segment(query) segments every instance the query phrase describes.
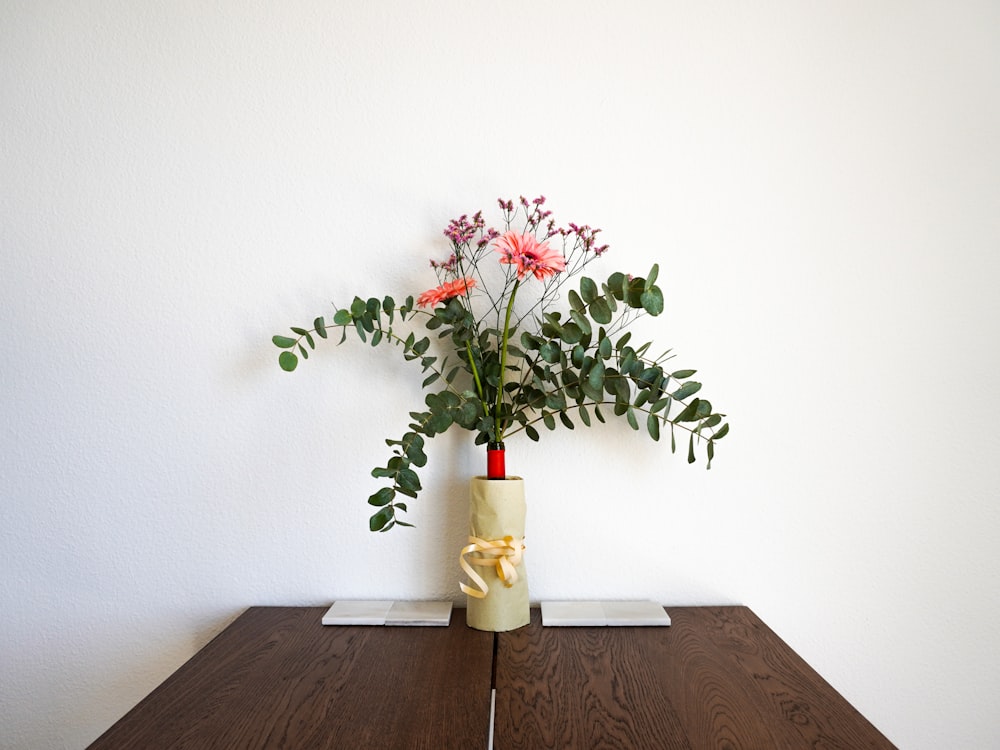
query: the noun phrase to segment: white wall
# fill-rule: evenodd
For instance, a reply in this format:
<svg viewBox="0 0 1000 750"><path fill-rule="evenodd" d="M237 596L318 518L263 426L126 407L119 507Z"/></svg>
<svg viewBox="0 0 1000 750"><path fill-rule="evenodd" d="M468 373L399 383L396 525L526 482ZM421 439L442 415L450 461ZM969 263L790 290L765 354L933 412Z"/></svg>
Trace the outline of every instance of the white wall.
<svg viewBox="0 0 1000 750"><path fill-rule="evenodd" d="M448 219L508 196L546 194L557 218L602 226L612 247L600 272L643 271L659 260L668 311L647 330L686 367L699 367L706 393L733 421L711 473L618 424L509 444L509 467L529 479L529 565L533 598L650 598L669 604L747 603L901 748L1000 747L997 534L1000 295L1000 6L991 2L699 3L455 2L7 2L0 4L0 292L3 298L0 547L0 744L5 748L84 747L250 604L325 604L339 598L459 598L454 555L462 540L466 481L484 462L465 432L434 440L413 530L369 535L365 499L378 485L368 474L422 402L418 374L391 351L329 347L291 376L278 371L269 337L359 295L417 293L433 284L426 259L448 253L441 232Z"/></svg>

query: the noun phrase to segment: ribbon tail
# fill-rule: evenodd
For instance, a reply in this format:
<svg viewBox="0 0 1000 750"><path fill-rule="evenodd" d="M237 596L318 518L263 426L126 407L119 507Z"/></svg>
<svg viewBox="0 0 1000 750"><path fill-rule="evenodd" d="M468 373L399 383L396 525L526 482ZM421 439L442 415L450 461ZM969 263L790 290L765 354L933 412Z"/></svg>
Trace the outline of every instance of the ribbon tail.
<svg viewBox="0 0 1000 750"><path fill-rule="evenodd" d="M483 578L476 572L465 558L466 555L479 550L479 545L475 544L470 544L462 549L459 557L460 565L463 570L478 588L477 589L460 582L460 589L466 594L475 598L481 599L485 598L489 591L488 586Z"/></svg>

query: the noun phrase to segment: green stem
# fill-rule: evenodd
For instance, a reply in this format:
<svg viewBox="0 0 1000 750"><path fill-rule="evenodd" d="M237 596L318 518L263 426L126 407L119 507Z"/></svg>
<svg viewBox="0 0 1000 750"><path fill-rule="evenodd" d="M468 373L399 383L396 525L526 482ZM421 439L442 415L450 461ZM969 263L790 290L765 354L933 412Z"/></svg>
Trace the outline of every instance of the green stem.
<svg viewBox="0 0 1000 750"><path fill-rule="evenodd" d="M488 416L489 412L479 374L475 365L470 343L466 341L466 350L471 372L473 376L479 398L484 411L484 416Z"/></svg>
<svg viewBox="0 0 1000 750"><path fill-rule="evenodd" d="M514 285L508 302L502 334L502 344L499 380L494 414L495 426L495 439L498 443L503 441L503 431L500 418L504 384L507 362L509 329L513 306L520 283L519 279Z"/></svg>

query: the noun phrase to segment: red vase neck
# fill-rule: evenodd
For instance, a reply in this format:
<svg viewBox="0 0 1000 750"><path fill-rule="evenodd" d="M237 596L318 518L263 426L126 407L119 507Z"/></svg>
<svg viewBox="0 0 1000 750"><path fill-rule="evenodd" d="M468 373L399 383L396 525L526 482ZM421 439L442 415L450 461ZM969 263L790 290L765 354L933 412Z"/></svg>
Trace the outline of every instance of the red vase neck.
<svg viewBox="0 0 1000 750"><path fill-rule="evenodd" d="M492 442L488 444L487 453L487 479L506 479L505 458L505 450L503 442Z"/></svg>

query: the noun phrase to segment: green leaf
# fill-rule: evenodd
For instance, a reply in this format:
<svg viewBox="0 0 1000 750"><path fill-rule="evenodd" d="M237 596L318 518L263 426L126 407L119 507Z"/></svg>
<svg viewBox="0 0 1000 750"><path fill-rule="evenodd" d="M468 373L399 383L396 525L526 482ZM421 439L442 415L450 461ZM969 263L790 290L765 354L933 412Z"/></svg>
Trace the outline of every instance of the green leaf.
<svg viewBox="0 0 1000 750"><path fill-rule="evenodd" d="M420 491L421 485L418 476L413 470L404 468L397 473L396 482L400 489L405 490Z"/></svg>
<svg viewBox="0 0 1000 750"><path fill-rule="evenodd" d="M657 286L642 292L640 296L640 302L643 309L651 316L658 316L664 311L664 299L661 291Z"/></svg>
<svg viewBox="0 0 1000 750"><path fill-rule="evenodd" d="M578 344L583 337L583 332L580 326L575 321L570 321L563 327L563 331L561 336L562 340L568 344Z"/></svg>
<svg viewBox="0 0 1000 750"><path fill-rule="evenodd" d="M652 388L656 386L662 373L661 367L651 367L643 370L638 377L638 386L641 388Z"/></svg>
<svg viewBox="0 0 1000 750"><path fill-rule="evenodd" d="M441 375L437 372L433 372L431 375L424 379L422 383L422 387L426 387L431 384L435 382Z"/></svg>
<svg viewBox="0 0 1000 750"><path fill-rule="evenodd" d="M368 503L373 506L380 507L387 505L392 502L396 494L395 490L390 487L383 487L368 498Z"/></svg>
<svg viewBox="0 0 1000 750"><path fill-rule="evenodd" d="M298 343L297 339L278 335L272 336L272 341L277 347L285 349L292 348Z"/></svg>
<svg viewBox="0 0 1000 750"><path fill-rule="evenodd" d="M702 385L701 383L694 381L688 381L670 395L675 399L680 400L685 399L697 392L701 389Z"/></svg>
<svg viewBox="0 0 1000 750"><path fill-rule="evenodd" d="M531 425L525 425L525 431L526 435L533 441L538 442L540 438L538 431Z"/></svg>
<svg viewBox="0 0 1000 750"><path fill-rule="evenodd" d="M327 334L324 317L317 317L314 321L314 327L318 335L322 338L327 339Z"/></svg>
<svg viewBox="0 0 1000 750"><path fill-rule="evenodd" d="M634 409L630 405L626 411L626 418L629 425L635 430L640 430L637 421Z"/></svg>
<svg viewBox="0 0 1000 750"><path fill-rule="evenodd" d="M306 337L311 342L311 337L310 332L303 328L299 327L292 326L290 329L301 337ZM310 347L314 348L312 343L310 343Z"/></svg>
<svg viewBox="0 0 1000 750"><path fill-rule="evenodd" d="M538 350L545 341L527 332L523 332L520 340L525 349L530 350Z"/></svg>
<svg viewBox="0 0 1000 750"><path fill-rule="evenodd" d="M573 310L570 314L572 320L579 328L583 336L592 334L592 327L589 321L583 313L582 311Z"/></svg>
<svg viewBox="0 0 1000 750"><path fill-rule="evenodd" d="M582 277L580 283L580 288L583 301L590 305L598 296L598 289L596 283L591 279L587 277Z"/></svg>
<svg viewBox="0 0 1000 750"><path fill-rule="evenodd" d="M707 464L706 468L710 470L712 460L714 457L714 440L709 440L707 444L706 450L707 456Z"/></svg>
<svg viewBox="0 0 1000 750"><path fill-rule="evenodd" d="M614 298L620 301L624 301L628 283L627 278L622 272L614 272L608 279L608 286Z"/></svg>
<svg viewBox="0 0 1000 750"><path fill-rule="evenodd" d="M340 326L345 326L351 324L352 320L352 316L350 311L346 309L338 309L334 316L334 324Z"/></svg>
<svg viewBox="0 0 1000 750"><path fill-rule="evenodd" d="M696 421L698 418L698 411L700 404L700 400L696 397L685 409L672 420L674 422L687 422Z"/></svg>
<svg viewBox="0 0 1000 750"><path fill-rule="evenodd" d="M605 380L605 366L602 360L597 360L591 368L587 376L587 384L595 391L599 392L603 389Z"/></svg>
<svg viewBox="0 0 1000 750"><path fill-rule="evenodd" d="M664 418L668 418L669 414L670 406L672 402L672 398L670 396L666 396L655 402L650 411L654 413L664 410Z"/></svg>
<svg viewBox="0 0 1000 750"><path fill-rule="evenodd" d="M385 531L391 528L391 524L394 514L393 506L389 505L382 508L370 518L370 529L372 532L381 531Z"/></svg>
<svg viewBox="0 0 1000 750"><path fill-rule="evenodd" d="M296 369L298 362L298 357L293 352L287 351L283 351L279 356L279 365L281 369L287 372L291 372Z"/></svg>
<svg viewBox="0 0 1000 750"><path fill-rule="evenodd" d="M647 277L645 289L648 290L652 289L658 275L658 271L659 269L658 264L654 264L650 272Z"/></svg>
<svg viewBox="0 0 1000 750"><path fill-rule="evenodd" d="M589 311L590 316L598 323L604 325L610 323L612 319L612 314L606 300L602 297L599 297L590 304Z"/></svg>
<svg viewBox="0 0 1000 750"><path fill-rule="evenodd" d="M553 341L547 341L540 348L539 353L544 361L550 364L554 364L558 362L560 357L560 347Z"/></svg>
<svg viewBox="0 0 1000 750"><path fill-rule="evenodd" d="M647 430L651 438L655 441L659 441L660 437L660 419L653 413L649 413L647 417Z"/></svg>
<svg viewBox="0 0 1000 750"><path fill-rule="evenodd" d="M575 426L565 411L559 411L560 419L564 426L571 430L575 428Z"/></svg>
<svg viewBox="0 0 1000 750"><path fill-rule="evenodd" d="M591 421L589 413L585 406L581 404L578 409L578 412L582 422L588 427L591 427Z"/></svg>
<svg viewBox="0 0 1000 750"><path fill-rule="evenodd" d="M566 408L567 404L564 394L560 391L555 391L546 395L545 403L547 407L555 411L560 411Z"/></svg>
<svg viewBox="0 0 1000 750"><path fill-rule="evenodd" d="M578 293L574 290L570 290L567 296L570 306L573 311L580 312L584 311L586 309L586 305Z"/></svg>
<svg viewBox="0 0 1000 750"><path fill-rule="evenodd" d="M685 370L679 370L671 373L671 377L679 380L688 378L694 375L697 371L693 369L687 369Z"/></svg>
<svg viewBox="0 0 1000 750"><path fill-rule="evenodd" d="M694 435L693 432L690 436L689 440L688 459L688 463L695 463L696 459L694 451Z"/></svg>
<svg viewBox="0 0 1000 750"><path fill-rule="evenodd" d="M376 348L381 341L383 337L383 331L380 329L378 329L373 332L371 340L371 346Z"/></svg>
<svg viewBox="0 0 1000 750"><path fill-rule="evenodd" d="M612 355L612 346L610 338L605 336L600 338L598 346L598 352L601 359L608 360Z"/></svg>
<svg viewBox="0 0 1000 750"><path fill-rule="evenodd" d="M554 430L556 426L554 417L551 413L547 412L543 412L543 421L548 430Z"/></svg>
<svg viewBox="0 0 1000 750"><path fill-rule="evenodd" d="M716 431L712 437L712 441L718 440L724 437L728 434L729 430L729 423L725 423Z"/></svg>

